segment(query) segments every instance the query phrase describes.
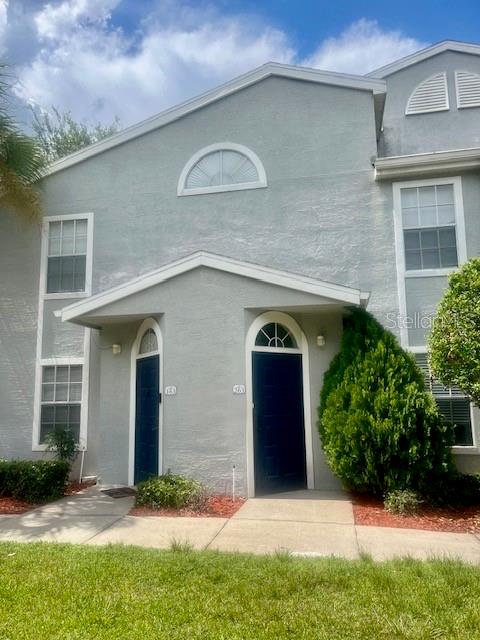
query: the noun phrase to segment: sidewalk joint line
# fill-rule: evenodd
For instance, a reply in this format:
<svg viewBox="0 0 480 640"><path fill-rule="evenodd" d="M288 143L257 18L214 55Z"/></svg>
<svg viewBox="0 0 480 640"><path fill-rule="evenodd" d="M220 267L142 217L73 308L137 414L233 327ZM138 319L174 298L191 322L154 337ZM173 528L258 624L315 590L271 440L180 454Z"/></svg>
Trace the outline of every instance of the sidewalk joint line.
<svg viewBox="0 0 480 640"><path fill-rule="evenodd" d="M220 534L226 526L231 519L232 518L227 518L223 525L222 526L213 537L203 548L203 550L207 550L214 541Z"/></svg>

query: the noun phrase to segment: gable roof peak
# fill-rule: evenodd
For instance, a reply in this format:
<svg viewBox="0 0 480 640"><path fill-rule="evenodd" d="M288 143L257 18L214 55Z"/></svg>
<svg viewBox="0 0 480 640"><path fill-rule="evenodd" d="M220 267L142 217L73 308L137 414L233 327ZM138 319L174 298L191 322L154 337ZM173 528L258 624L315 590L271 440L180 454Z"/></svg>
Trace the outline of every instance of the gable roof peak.
<svg viewBox="0 0 480 640"><path fill-rule="evenodd" d="M475 43L470 43L453 40L443 40L436 43L381 67L368 73L365 77L382 79L398 71L446 51L452 51L462 53L466 53L474 55L480 55L480 45Z"/></svg>
<svg viewBox="0 0 480 640"><path fill-rule="evenodd" d="M44 171L44 176L51 175L94 156L166 125L188 114L272 76L355 89L371 92L382 100L386 91L386 84L383 80L360 75L351 75L273 62L268 62L223 84L167 109L160 113L131 126L107 138L86 147L54 162Z"/></svg>

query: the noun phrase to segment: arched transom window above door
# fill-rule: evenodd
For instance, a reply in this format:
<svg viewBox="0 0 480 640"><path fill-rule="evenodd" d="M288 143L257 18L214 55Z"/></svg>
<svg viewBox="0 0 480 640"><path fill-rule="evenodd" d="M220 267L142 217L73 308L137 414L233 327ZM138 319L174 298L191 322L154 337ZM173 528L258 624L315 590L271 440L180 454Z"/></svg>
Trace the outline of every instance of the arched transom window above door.
<svg viewBox="0 0 480 640"><path fill-rule="evenodd" d="M218 143L204 148L192 156L185 166L179 180L177 194L181 196L260 188L267 186L266 175L261 161L253 151L242 145L231 143Z"/></svg>
<svg viewBox="0 0 480 640"><path fill-rule="evenodd" d="M139 355L143 355L154 352L158 352L158 343L156 335L153 329L149 328L144 334L140 342Z"/></svg>
<svg viewBox="0 0 480 640"><path fill-rule="evenodd" d="M297 349L298 347L296 340L289 330L282 324L275 322L271 322L263 326L258 333L255 340L255 346L258 347L278 348L287 349Z"/></svg>

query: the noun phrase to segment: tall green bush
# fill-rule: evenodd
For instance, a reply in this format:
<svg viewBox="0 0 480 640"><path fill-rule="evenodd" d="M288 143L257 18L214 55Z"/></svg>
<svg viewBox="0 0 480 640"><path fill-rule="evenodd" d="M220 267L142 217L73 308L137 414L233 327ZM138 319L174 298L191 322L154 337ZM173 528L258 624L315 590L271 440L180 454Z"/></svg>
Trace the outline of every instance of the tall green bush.
<svg viewBox="0 0 480 640"><path fill-rule="evenodd" d="M480 406L480 258L473 258L449 277L449 285L439 305L429 340L429 359L433 374L445 384L458 386Z"/></svg>
<svg viewBox="0 0 480 640"><path fill-rule="evenodd" d="M432 481L452 471L453 465L450 447L453 441L452 428L444 423L439 414L433 397L426 391L422 374L411 355L402 349L394 336L365 311L354 309L346 320L340 350L325 376L319 406L319 428L322 444L328 463L346 486L352 489L379 494L396 489L425 489Z"/></svg>

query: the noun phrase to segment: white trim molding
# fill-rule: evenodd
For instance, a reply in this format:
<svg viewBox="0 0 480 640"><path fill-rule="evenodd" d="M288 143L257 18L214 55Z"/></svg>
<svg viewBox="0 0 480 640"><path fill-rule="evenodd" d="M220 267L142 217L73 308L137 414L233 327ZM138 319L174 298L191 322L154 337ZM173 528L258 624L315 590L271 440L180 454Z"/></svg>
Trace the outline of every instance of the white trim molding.
<svg viewBox="0 0 480 640"><path fill-rule="evenodd" d="M130 281L89 298L63 308L61 314L62 321L70 321L87 326L95 326L95 323L89 324L89 319L82 317L112 303L144 290L199 267L206 267L242 276L275 285L312 294L329 299L333 303L339 303L367 307L370 293L348 287L330 283L305 276L299 275L229 258L206 252L197 252Z"/></svg>
<svg viewBox="0 0 480 640"><path fill-rule="evenodd" d="M435 186L449 184L453 184L455 211L455 227L458 262L458 266L467 261L466 237L464 215L462 185L461 176L454 177L406 181L393 183L393 208L396 258L397 284L399 303L399 313L402 318L407 318L406 279L418 277L426 278L430 277L447 276L459 268L428 269L407 271L405 265L405 259L401 202L401 189L428 186ZM403 321L400 328L401 345L409 349L408 330L407 325Z"/></svg>
<svg viewBox="0 0 480 640"><path fill-rule="evenodd" d="M163 339L160 327L156 319L150 317L144 320L141 324L137 332L136 338L131 349L130 392L129 429L128 477L128 485L134 486L135 447L136 411L136 373L137 369L136 365L137 359L152 355L158 355L159 359L159 395L162 391L163 379ZM148 329L152 329L156 335L158 351L147 354L139 355L139 351L142 338ZM162 475L163 465L163 394L161 400L158 406L159 410L158 445L159 449L158 454L158 475Z"/></svg>
<svg viewBox="0 0 480 640"><path fill-rule="evenodd" d="M386 84L383 80L359 75L351 75L271 62L263 65L201 95L182 103L139 123L127 128L108 138L93 144L53 163L44 171L44 176L51 175L85 160L175 121L193 112L269 77L279 77L366 91L378 95L384 95L386 91Z"/></svg>
<svg viewBox="0 0 480 640"><path fill-rule="evenodd" d="M195 195L243 190L262 188L267 188L267 182L266 173L262 163L256 153L244 145L230 142L221 142L212 144L197 151L188 161L184 167L180 175L177 188L177 195L182 196ZM250 182L227 184L195 188L190 188L186 187L186 183L191 170L203 157L218 151L234 151L244 156L251 161L257 171L258 181Z"/></svg>
<svg viewBox="0 0 480 640"><path fill-rule="evenodd" d="M377 158L375 162L375 180L385 180L402 177L431 175L440 173L475 169L480 167L480 147L474 148L462 149L398 156L382 157Z"/></svg>
<svg viewBox="0 0 480 640"><path fill-rule="evenodd" d="M366 77L373 78L382 79L396 72L446 51L450 51L480 56L480 45L458 41L448 40L444 40L393 62L383 66L366 74Z"/></svg>
<svg viewBox="0 0 480 640"><path fill-rule="evenodd" d="M255 494L254 441L252 352L266 350L255 346L255 340L258 333L263 326L271 322L277 322L285 326L295 338L298 349L269 348L268 352L297 353L302 353L302 365L305 445L307 488L314 489L313 431L315 426L312 422L310 387L310 376L308 343L304 333L298 324L292 317L285 313L277 311L268 311L257 316L253 321L248 329L245 344L246 388L246 453L247 475L247 495L252 498Z"/></svg>

